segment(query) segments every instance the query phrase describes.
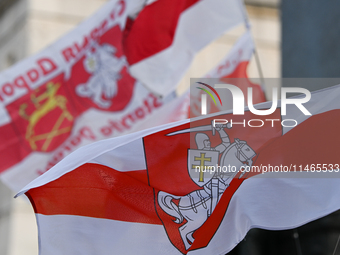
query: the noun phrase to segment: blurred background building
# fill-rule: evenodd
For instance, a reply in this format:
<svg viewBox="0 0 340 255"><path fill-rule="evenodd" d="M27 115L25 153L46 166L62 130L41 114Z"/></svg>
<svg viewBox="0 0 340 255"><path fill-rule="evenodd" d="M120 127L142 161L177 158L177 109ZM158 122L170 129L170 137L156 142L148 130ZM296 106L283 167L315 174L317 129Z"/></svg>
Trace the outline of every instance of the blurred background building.
<svg viewBox="0 0 340 255"><path fill-rule="evenodd" d="M0 68L4 69L24 57L34 54L55 41L80 23L105 4L106 0L0 0ZM38 247L37 229L34 214L30 204L22 198L13 199L13 194L1 185L0 190L0 255L38 255ZM280 51L281 31L279 5L278 0L246 0L247 7L253 34L261 62L264 78L279 78L281 74L281 55ZM194 63L180 84L179 93L189 86L191 77L201 77L218 63L230 49L239 36L243 33L245 27L241 26L229 32L204 49L196 58ZM253 59L248 70L249 77L259 78L258 67Z"/></svg>
<svg viewBox="0 0 340 255"><path fill-rule="evenodd" d="M25 57L27 46L26 42L27 36L26 32L27 30L27 19L28 9L26 0L2 0L0 3L0 71L12 65L19 60ZM13 195L9 189L0 182L0 254L7 254L10 239L9 232L12 228L11 221L11 215Z"/></svg>

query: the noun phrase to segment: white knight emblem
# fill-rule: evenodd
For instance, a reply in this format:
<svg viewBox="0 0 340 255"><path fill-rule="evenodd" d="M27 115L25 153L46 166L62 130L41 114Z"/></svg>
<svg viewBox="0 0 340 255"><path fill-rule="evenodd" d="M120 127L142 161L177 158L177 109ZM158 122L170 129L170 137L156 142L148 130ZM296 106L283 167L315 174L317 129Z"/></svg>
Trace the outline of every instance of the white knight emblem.
<svg viewBox="0 0 340 255"><path fill-rule="evenodd" d="M208 126L199 127L178 131L167 135L170 136L182 133L213 130L213 134L218 132L221 140L220 144L214 148L209 145L211 145L209 136L205 133L196 133L195 140L198 149L188 149L188 170L191 178L201 189L195 190L184 196L177 196L161 191L158 194L158 203L162 210L175 218L174 222L180 224L185 220L187 222L178 228L186 250L189 249L194 241L193 233L201 227L212 213L221 197L232 181L241 170L240 179L245 172L241 169L252 166L252 158L257 155L247 143L236 138L232 144L224 128L230 128L230 125L216 125L216 127ZM178 205L172 200L179 200ZM220 156L219 165L217 164Z"/></svg>
<svg viewBox="0 0 340 255"><path fill-rule="evenodd" d="M117 49L109 44L97 45L99 44L94 44L91 51L86 52L86 57L83 63L86 71L92 75L87 82L88 83L80 84L76 87L76 92L79 96L91 98L92 101L100 107L105 109L110 107L112 103L111 100L117 93L118 87L117 82L121 77L120 73L126 64L126 60L124 56L117 58L115 55Z"/></svg>

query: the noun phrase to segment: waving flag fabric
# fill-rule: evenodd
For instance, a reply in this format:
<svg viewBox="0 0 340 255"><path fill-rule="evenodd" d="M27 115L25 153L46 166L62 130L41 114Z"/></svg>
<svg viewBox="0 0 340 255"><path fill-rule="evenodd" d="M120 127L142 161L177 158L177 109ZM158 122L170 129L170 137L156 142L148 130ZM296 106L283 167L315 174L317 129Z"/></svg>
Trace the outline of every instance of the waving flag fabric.
<svg viewBox="0 0 340 255"><path fill-rule="evenodd" d="M123 32L128 16L138 11L144 4L144 0L137 1L113 0L108 3L94 15L68 34L41 52L19 63L0 74L0 148L1 156L0 165L1 179L16 192L35 178L45 172L71 152L86 144L102 139L125 134L145 128L183 118L183 114L179 114L179 109L187 107L188 101L184 96L171 106L167 104L175 99L175 95L170 95L162 100L151 93L139 82L130 75L126 59L122 47ZM162 113L163 118L155 118L151 116L162 109L165 104L168 108Z"/></svg>
<svg viewBox="0 0 340 255"><path fill-rule="evenodd" d="M260 85L252 83L247 74L247 69L254 52L255 46L250 31L246 31L237 41L235 44L225 57L218 63L216 67L206 74L204 78L217 78L222 82L231 83L241 89L244 95L247 95L247 88L252 88L253 92L253 100L254 104L265 102L266 100L264 92ZM208 100L207 113L214 113L223 110L228 110L232 109L232 100L230 92L228 91L219 94L223 101L223 107L219 104L215 105L212 100ZM201 90L191 90L190 105L190 117L201 116L201 96L204 92Z"/></svg>
<svg viewBox="0 0 340 255"><path fill-rule="evenodd" d="M247 110L243 116L226 112L192 120L186 120L91 144L81 148L67 157L49 171L32 182L19 193L28 196L34 208L38 222L40 254L199 254L225 254L243 239L249 229L254 227L276 230L293 228L328 214L340 208L340 198L339 151L340 106L339 101L340 85L311 94L311 100L303 105L312 115L304 115L295 105L288 105L287 115L282 115L280 106L269 116L258 116ZM211 126L212 119L226 119L239 124ZM216 162L222 167L235 167L236 171L210 171ZM246 124L253 119L266 123L260 128L242 124L244 118ZM271 107L271 101L258 105L256 109L267 109ZM292 118L299 124L294 127L288 124ZM273 122L267 119L280 119Z"/></svg>
<svg viewBox="0 0 340 255"><path fill-rule="evenodd" d="M208 78L220 78L221 81L227 81L231 78L246 78L244 79L239 79L239 84L235 84L241 89L244 95L247 95L247 88L251 87L253 90L253 94L254 104L261 103L266 101L263 89L260 85L252 83L248 78L247 69L250 61L254 53L255 47L251 34L251 31L248 30L241 36L230 51L226 57L222 59L218 65L205 76Z"/></svg>
<svg viewBox="0 0 340 255"><path fill-rule="evenodd" d="M243 22L242 5L238 0L230 0L226 1L216 0L158 0L146 6L126 31L125 46L125 51L132 75L143 83L154 92L160 95L166 95L174 89L188 68L196 53L226 31Z"/></svg>

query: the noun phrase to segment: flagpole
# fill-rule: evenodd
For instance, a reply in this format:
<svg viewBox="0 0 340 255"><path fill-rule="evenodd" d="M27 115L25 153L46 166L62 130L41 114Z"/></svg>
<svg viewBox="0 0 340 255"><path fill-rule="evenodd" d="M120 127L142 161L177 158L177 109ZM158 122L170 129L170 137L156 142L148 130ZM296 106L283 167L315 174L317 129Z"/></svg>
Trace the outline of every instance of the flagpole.
<svg viewBox="0 0 340 255"><path fill-rule="evenodd" d="M337 242L335 246L335 248L332 255L335 255L336 253L339 242L340 238L340 234L337 241Z"/></svg>
<svg viewBox="0 0 340 255"><path fill-rule="evenodd" d="M261 64L260 60L256 46L254 38L251 32L251 27L247 13L241 1L241 0L238 1L244 20L244 24L247 31L249 31L250 34L254 43L254 55L256 63L257 69L258 70L261 82L261 88L264 93L265 91L265 82Z"/></svg>
<svg viewBox="0 0 340 255"><path fill-rule="evenodd" d="M297 252L298 255L302 255L301 244L300 246L299 235L297 229L294 229L293 238L294 238Z"/></svg>

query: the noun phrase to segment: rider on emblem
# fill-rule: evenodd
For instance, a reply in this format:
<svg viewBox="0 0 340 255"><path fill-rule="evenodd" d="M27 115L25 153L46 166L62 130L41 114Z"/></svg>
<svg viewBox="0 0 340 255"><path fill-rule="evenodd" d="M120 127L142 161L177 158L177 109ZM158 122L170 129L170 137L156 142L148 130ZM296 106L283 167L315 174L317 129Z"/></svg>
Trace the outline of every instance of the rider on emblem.
<svg viewBox="0 0 340 255"><path fill-rule="evenodd" d="M222 143L215 147L211 147L210 137L204 133L197 133L195 137L195 141L198 149L203 150L210 151L216 151L221 154L231 145L230 140L228 135L224 130L222 125L217 125L213 127L219 133ZM216 206L220 197L228 186L229 183L225 183L225 180L222 179L223 175L219 172L214 172L212 179L203 186L204 190L208 195L212 197L210 209L209 214L210 215ZM228 122L227 128L232 128Z"/></svg>
<svg viewBox="0 0 340 255"><path fill-rule="evenodd" d="M105 109L110 107L112 104L112 98L116 96L118 91L117 81L121 79L120 73L127 64L125 57L123 56L119 58L115 56L116 48L109 44L105 44L101 45L95 43L92 47L92 51L88 51L84 60L83 64L86 71L92 75L87 82L83 84L79 84L76 88L76 92L79 96L91 98L94 103L100 107Z"/></svg>
<svg viewBox="0 0 340 255"><path fill-rule="evenodd" d="M241 169L252 165L252 159L256 154L247 143L236 138L232 144L228 135L223 128L231 128L230 123L229 125L203 126L175 132L167 135L170 136L189 132L208 131L212 131L213 135L218 132L222 143L215 147L211 147L210 137L205 133L196 133L195 138L197 149L188 149L188 168L190 177L198 186L203 188L195 190L184 196L177 196L161 191L158 194L158 203L164 212L171 216L175 217L174 223L181 224L185 220L187 221L178 228L186 250L190 248L194 240L193 233L202 226L214 210L219 200L233 179ZM210 169L216 165L214 172ZM172 200L180 200L177 204ZM192 171L197 168L201 171ZM241 178L245 171L238 177ZM220 162L218 167L217 162Z"/></svg>

